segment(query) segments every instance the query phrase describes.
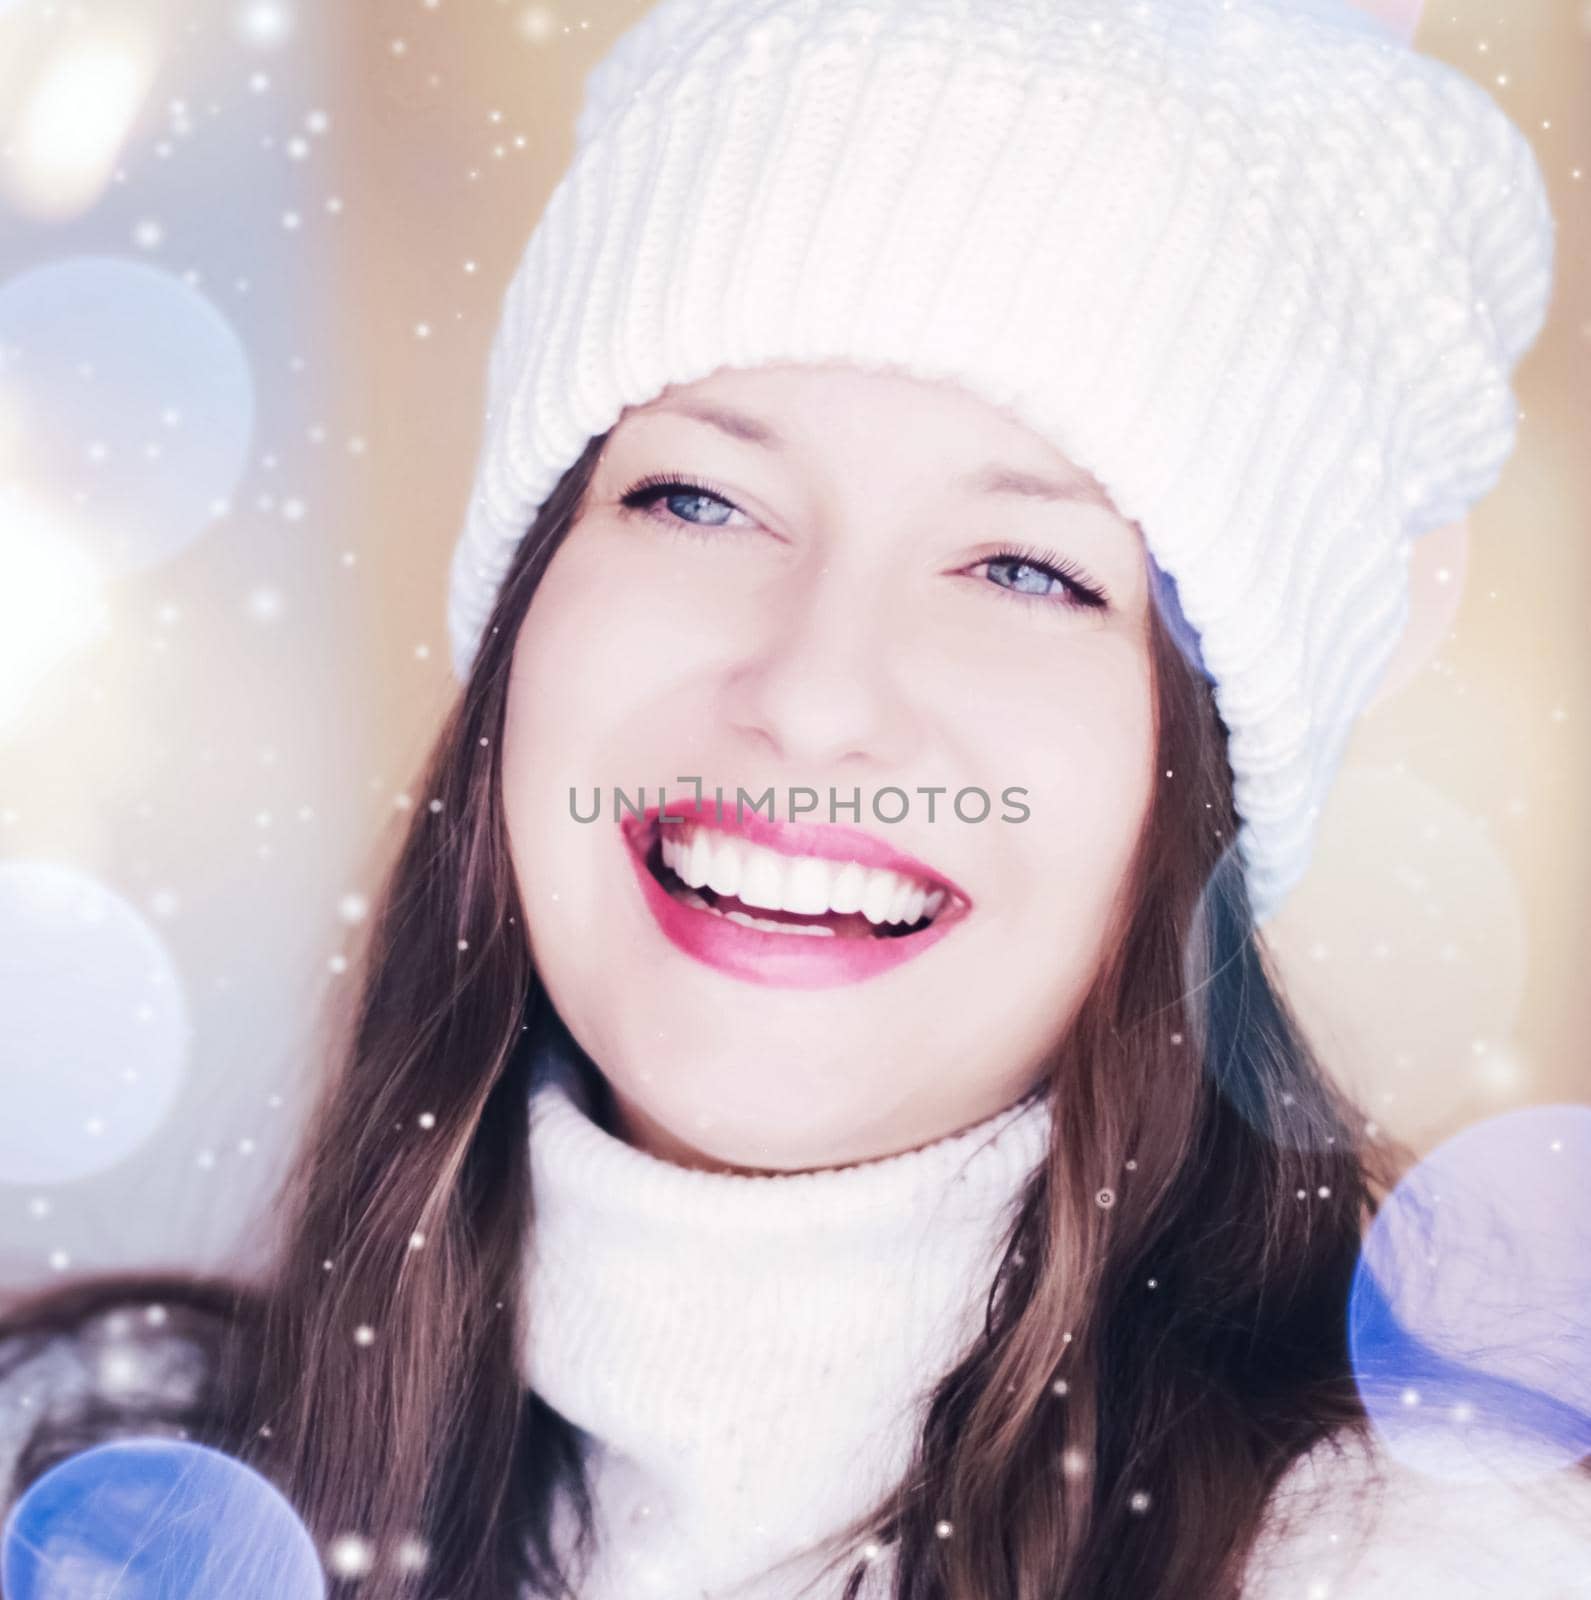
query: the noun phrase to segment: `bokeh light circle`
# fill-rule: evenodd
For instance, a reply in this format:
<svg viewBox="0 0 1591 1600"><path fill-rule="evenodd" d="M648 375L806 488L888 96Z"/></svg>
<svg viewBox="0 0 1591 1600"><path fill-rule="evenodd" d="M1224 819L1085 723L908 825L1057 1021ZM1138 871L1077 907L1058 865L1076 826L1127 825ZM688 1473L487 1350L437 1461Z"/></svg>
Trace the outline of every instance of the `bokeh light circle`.
<svg viewBox="0 0 1591 1600"><path fill-rule="evenodd" d="M246 463L255 421L254 385L248 355L230 323L205 296L168 271L120 258L91 256L55 261L31 269L0 285L0 409L21 421L21 439L12 442L6 472L40 495L58 497L94 535L91 554L106 575L122 575L163 563L197 538L234 493Z"/></svg>
<svg viewBox="0 0 1591 1600"><path fill-rule="evenodd" d="M312 1539L287 1501L265 1478L220 1451L160 1437L112 1441L75 1454L40 1477L14 1505L0 1543L0 1583L8 1600L184 1600L225 1596L229 1600L325 1600L325 1576Z"/></svg>
<svg viewBox="0 0 1591 1600"><path fill-rule="evenodd" d="M1528 1480L1558 1471L1591 1452L1591 1106L1561 1104L1528 1107L1474 1124L1427 1155L1394 1187L1368 1229L1350 1298L1349 1333L1353 1369L1368 1410L1390 1453L1422 1471L1451 1481Z"/></svg>
<svg viewBox="0 0 1591 1600"><path fill-rule="evenodd" d="M70 1182L107 1169L131 1153L165 1121L185 1075L191 1037L188 1005L180 976L164 943L132 906L91 876L58 863L0 862L0 1105L0 1183L30 1184Z"/></svg>

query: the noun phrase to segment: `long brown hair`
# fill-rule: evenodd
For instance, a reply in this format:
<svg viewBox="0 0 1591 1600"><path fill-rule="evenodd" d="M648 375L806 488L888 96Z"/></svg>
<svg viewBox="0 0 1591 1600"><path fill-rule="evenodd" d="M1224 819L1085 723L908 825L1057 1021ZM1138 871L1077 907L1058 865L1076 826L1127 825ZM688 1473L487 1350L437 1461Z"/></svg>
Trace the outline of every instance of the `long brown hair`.
<svg viewBox="0 0 1591 1600"><path fill-rule="evenodd" d="M984 1337L935 1387L912 1467L895 1493L835 1540L831 1597L857 1592L866 1542L893 1551L895 1600L1225 1600L1234 1597L1270 1493L1288 1463L1329 1432L1368 1428L1346 1347L1347 1304L1364 1226L1410 1153L1367 1137L1365 1118L1333 1085L1309 1049L1256 938L1235 850L1237 819L1214 692L1156 606L1150 621L1161 782L1138 847L1126 923L1040 1086L1057 1104L1051 1154L1033 1178L989 1287ZM99 1279L32 1297L0 1320L0 1373L107 1309L153 1302L207 1352L204 1382L181 1402L98 1400L38 1425L21 1456L14 1491L96 1436L169 1427L229 1451L280 1486L323 1548L353 1533L376 1554L356 1588L363 1600L500 1600L512 1593L573 1597L594 1530L578 1431L520 1384L522 1271L536 1210L528 1179L527 1106L533 1042L558 1025L530 960L504 822L499 759L514 642L541 577L576 518L606 435L566 473L516 552L469 679L438 737L355 958L351 1005L327 1015L329 1071L281 1200L275 1266L260 1284L150 1276ZM561 1487L581 1536L565 1572L549 1529Z"/></svg>

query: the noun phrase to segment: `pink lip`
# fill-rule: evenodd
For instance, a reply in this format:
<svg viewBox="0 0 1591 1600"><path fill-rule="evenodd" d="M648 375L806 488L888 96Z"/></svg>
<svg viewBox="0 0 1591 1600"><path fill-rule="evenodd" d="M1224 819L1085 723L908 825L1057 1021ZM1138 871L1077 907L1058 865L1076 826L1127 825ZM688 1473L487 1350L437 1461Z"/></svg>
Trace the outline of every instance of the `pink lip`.
<svg viewBox="0 0 1591 1600"><path fill-rule="evenodd" d="M782 988L825 988L863 981L904 964L927 951L963 920L971 903L954 885L916 861L853 829L826 825L783 824L743 814L737 823L732 806L726 805L720 815L716 801L704 800L700 807L689 801L669 801L664 814L667 821L700 820L787 854L806 854L898 870L945 887L954 895L927 930L902 938L856 939L777 934L749 928L675 900L650 873L644 860L656 830L659 807L650 808L640 817L629 817L619 824L643 897L662 933L680 950L709 966L746 981Z"/></svg>

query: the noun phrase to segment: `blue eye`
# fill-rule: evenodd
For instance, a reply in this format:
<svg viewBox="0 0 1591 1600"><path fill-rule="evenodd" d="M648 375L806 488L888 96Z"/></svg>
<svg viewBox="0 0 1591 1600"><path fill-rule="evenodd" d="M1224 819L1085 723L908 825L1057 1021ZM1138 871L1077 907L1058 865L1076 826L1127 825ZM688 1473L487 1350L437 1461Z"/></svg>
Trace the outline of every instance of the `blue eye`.
<svg viewBox="0 0 1591 1600"><path fill-rule="evenodd" d="M662 513L656 509L661 501L676 502L699 508L708 503L720 508L727 514L737 510L726 498L705 484L664 475L653 475L641 481L621 497L620 504L626 509L671 519L674 526L689 529L724 527L727 517L698 521L680 511L671 502Z"/></svg>
<svg viewBox="0 0 1591 1600"><path fill-rule="evenodd" d="M1076 610L1108 610L1109 600L1076 566L1052 553L1021 546L1004 548L978 565L1014 576L1014 582L995 581L992 585L1014 596L1018 601L1061 606ZM657 518L674 530L703 532L727 526L728 517L739 509L721 492L701 481L665 474L654 474L640 481L620 497L621 507ZM703 507L717 508L722 514L696 520ZM1037 578L1039 589L1017 585L1030 585Z"/></svg>
<svg viewBox="0 0 1591 1600"><path fill-rule="evenodd" d="M1035 575L1043 585L1060 585L1060 603L1075 609L1104 609L1108 607L1107 597L1072 563L1047 553L1024 547L1015 547L1002 550L980 564L992 569L1000 569L1018 575L1017 582L1030 582ZM1013 588L1009 591L1020 597L1047 603L1059 597L1054 589Z"/></svg>

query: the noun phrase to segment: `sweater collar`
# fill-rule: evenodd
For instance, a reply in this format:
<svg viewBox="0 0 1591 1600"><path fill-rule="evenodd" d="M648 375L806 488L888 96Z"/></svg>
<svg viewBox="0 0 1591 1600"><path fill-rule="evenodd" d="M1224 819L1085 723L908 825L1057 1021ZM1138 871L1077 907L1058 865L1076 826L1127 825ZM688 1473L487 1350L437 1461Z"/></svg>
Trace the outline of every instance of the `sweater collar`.
<svg viewBox="0 0 1591 1600"><path fill-rule="evenodd" d="M965 1130L906 1153L816 1172L756 1175L688 1169L631 1147L606 1129L594 1109L593 1066L566 1046L542 1049L530 1093L532 1218L523 1378L546 1402L584 1432L598 1459L598 1513L616 1529L607 1542L645 1546L659 1593L729 1588L831 1532L881 1497L907 1470L930 1390L979 1335L988 1288L1026 1180L1043 1160L1051 1133L1048 1099L1024 1100Z"/></svg>

